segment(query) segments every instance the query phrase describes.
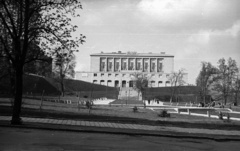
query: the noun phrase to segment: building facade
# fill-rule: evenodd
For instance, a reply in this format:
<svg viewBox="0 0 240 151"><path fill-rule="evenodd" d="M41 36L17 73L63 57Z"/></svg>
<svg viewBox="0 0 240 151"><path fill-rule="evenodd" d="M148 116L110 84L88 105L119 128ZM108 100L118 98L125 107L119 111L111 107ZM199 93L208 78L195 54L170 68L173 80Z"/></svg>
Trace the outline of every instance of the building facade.
<svg viewBox="0 0 240 151"><path fill-rule="evenodd" d="M119 52L105 53L101 52L101 53L90 54L91 60L91 67L90 65L91 71L89 72L76 72L75 79L97 84L110 86L115 87L133 87L134 73L141 73L149 77L149 81L148 86L151 87L162 87L169 86L170 82L168 78L174 69L174 56L163 53L165 52L157 53L143 53L129 52L125 53L118 51Z"/></svg>

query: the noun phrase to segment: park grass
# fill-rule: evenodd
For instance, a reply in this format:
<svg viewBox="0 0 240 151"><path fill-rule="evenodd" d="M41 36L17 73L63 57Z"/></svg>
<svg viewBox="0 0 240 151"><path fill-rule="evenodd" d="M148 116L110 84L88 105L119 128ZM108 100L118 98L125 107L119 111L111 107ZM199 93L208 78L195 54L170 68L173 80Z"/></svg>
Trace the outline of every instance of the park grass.
<svg viewBox="0 0 240 151"><path fill-rule="evenodd" d="M234 121L227 122L217 119L187 115L177 114L171 114L171 118L162 118L158 116L159 111L155 112L151 110L142 108L138 108L138 112L133 112L133 108L124 104L123 108L121 105L117 106L94 106L89 115L89 111L84 105L78 107L76 101L72 104L67 104L52 102L43 101L42 111L40 108L41 100L23 99L23 106L21 116L32 117L48 118L61 119L69 119L89 121L109 122L138 124L151 125L177 126L178 127L200 128L217 129L223 129L230 130L235 129L240 130L240 122ZM10 116L12 113L12 108L9 99L5 98L0 98L0 115L6 115Z"/></svg>

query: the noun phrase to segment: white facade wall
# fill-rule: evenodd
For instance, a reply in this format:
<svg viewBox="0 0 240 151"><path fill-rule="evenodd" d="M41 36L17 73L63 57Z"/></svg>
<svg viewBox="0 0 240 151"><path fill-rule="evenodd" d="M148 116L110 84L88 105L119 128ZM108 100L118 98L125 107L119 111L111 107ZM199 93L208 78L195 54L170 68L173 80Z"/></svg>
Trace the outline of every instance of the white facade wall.
<svg viewBox="0 0 240 151"><path fill-rule="evenodd" d="M100 57L94 56L95 57L91 57L91 60L90 71L95 72L99 72L100 64Z"/></svg>
<svg viewBox="0 0 240 151"><path fill-rule="evenodd" d="M131 77L131 74L135 74L132 72L127 72L123 73L113 72L76 72L76 79L84 81L91 83L99 84L104 85L112 86L112 87L116 86L114 81L118 81L119 82L119 86L122 87L122 82L125 81L126 81L126 87L129 87L130 80L131 81L135 80L133 79L135 78ZM150 78L149 79L149 87L160 87L171 86L166 82L169 81L167 77L171 75L170 74L164 73L153 73L148 75L152 77ZM95 75L97 76L94 76Z"/></svg>
<svg viewBox="0 0 240 151"><path fill-rule="evenodd" d="M163 61L163 71L166 73L170 73L174 71L174 58L172 57L173 58L167 57L169 58L164 58Z"/></svg>

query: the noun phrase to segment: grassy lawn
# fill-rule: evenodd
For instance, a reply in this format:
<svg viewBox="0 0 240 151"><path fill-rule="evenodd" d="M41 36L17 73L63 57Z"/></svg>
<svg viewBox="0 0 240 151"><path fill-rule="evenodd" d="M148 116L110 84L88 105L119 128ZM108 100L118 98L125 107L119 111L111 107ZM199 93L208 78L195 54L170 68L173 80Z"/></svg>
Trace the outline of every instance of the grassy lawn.
<svg viewBox="0 0 240 151"><path fill-rule="evenodd" d="M184 115L180 114L171 114L171 118L163 118L158 116L159 111L156 112L148 109L140 108L139 107L138 112L133 112L132 107L128 106L93 106L90 115L88 109L83 105L78 108L77 103L73 101L73 104L68 104L53 102L43 101L42 111L39 110L40 106L41 100L25 99L23 101L23 106L21 116L37 117L48 118L65 119L69 119L91 121L99 121L106 122L125 123L142 124L151 125L158 125L173 126L195 128L224 129L230 130L235 129L240 130L240 122L234 121L227 122L222 120L204 117ZM11 115L12 109L10 102L8 98L0 98L0 115Z"/></svg>

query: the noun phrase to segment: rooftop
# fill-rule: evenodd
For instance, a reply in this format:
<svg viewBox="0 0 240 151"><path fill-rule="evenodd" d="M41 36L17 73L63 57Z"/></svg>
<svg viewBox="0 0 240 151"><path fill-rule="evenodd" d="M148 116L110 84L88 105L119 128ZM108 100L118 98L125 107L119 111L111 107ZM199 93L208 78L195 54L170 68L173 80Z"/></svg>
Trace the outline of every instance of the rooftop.
<svg viewBox="0 0 240 151"><path fill-rule="evenodd" d="M98 53L94 53L89 56L132 56L147 57L174 57L174 55L166 54L165 52L155 53L150 52L148 53L144 53L130 52L131 51L127 52L123 52L120 51L116 52L109 52L103 53L105 52Z"/></svg>

